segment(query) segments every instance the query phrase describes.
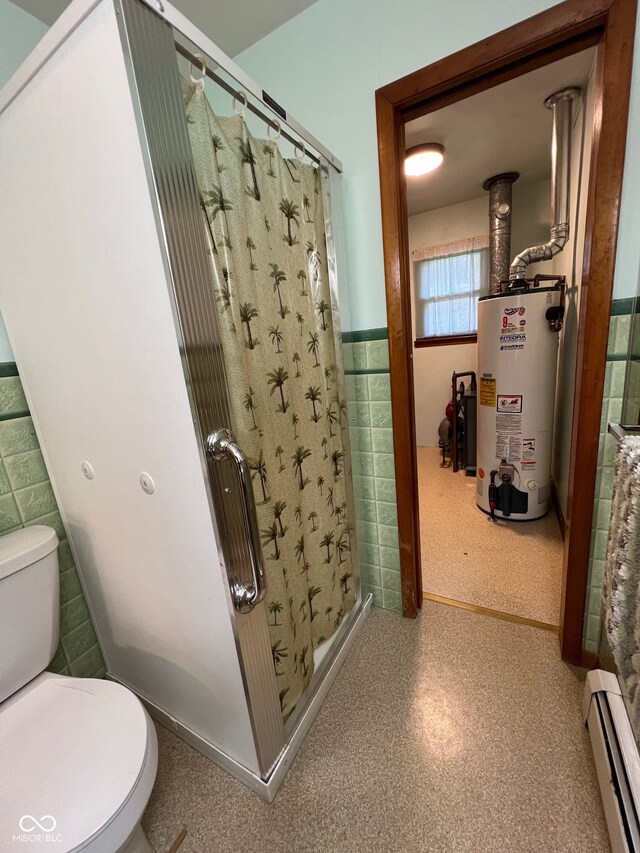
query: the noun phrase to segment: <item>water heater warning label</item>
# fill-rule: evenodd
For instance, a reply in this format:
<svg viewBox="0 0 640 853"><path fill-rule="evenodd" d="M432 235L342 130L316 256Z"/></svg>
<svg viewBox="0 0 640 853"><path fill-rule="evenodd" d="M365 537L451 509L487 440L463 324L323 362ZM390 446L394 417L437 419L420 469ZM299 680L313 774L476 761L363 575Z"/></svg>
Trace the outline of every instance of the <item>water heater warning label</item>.
<svg viewBox="0 0 640 853"><path fill-rule="evenodd" d="M522 440L520 436L503 433L496 434L496 458L502 459L506 459L510 462L520 462L522 451Z"/></svg>
<svg viewBox="0 0 640 853"><path fill-rule="evenodd" d="M500 459L506 459L511 462L519 462L522 457L522 414L499 412L496 416L496 457Z"/></svg>
<svg viewBox="0 0 640 853"><path fill-rule="evenodd" d="M486 406L494 408L496 404L496 379L492 378L480 377L480 390L479 397L480 405Z"/></svg>
<svg viewBox="0 0 640 853"><path fill-rule="evenodd" d="M531 470L535 469L536 463L536 438L524 438L522 441L522 467Z"/></svg>
<svg viewBox="0 0 640 853"><path fill-rule="evenodd" d="M498 413L496 416L496 432L501 433L516 434L521 435L522 419L520 414L514 414Z"/></svg>
<svg viewBox="0 0 640 853"><path fill-rule="evenodd" d="M496 407L498 412L515 413L522 413L522 402L523 398L522 395L497 395L497 405Z"/></svg>

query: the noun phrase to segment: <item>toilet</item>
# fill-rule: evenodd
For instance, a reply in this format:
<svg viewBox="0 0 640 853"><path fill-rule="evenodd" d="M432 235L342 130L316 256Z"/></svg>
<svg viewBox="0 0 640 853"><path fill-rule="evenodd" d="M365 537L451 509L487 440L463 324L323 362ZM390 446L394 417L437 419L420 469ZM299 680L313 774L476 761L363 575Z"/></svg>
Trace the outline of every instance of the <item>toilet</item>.
<svg viewBox="0 0 640 853"><path fill-rule="evenodd" d="M45 671L57 648L59 629L59 582L56 532L45 526L31 526L0 537L0 851L37 850L97 853L154 853L139 824L154 783L157 767L157 738L151 719L135 694L112 681L57 675Z"/></svg>

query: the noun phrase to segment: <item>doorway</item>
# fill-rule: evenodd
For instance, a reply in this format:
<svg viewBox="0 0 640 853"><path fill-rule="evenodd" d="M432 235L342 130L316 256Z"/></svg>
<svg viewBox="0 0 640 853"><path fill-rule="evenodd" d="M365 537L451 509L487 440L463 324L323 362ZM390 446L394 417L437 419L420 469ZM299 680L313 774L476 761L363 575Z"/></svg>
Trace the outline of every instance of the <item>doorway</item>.
<svg viewBox="0 0 640 853"><path fill-rule="evenodd" d="M575 386L565 451L566 483L561 578L558 617L562 657L574 663L594 663L583 655L582 638L601 407L613 279L619 201L621 191L636 3L617 0L596 0L588 4L568 1L381 89L376 93L394 434L404 614L415 617L423 596L418 476L419 467L415 414L413 321L407 187L402 169L411 123L455 105L464 109L464 101L551 65L598 47L592 72L593 112L589 178L584 194L584 262L575 279L580 283L579 309L576 313ZM439 545L427 531L421 545L426 555Z"/></svg>
<svg viewBox="0 0 640 853"><path fill-rule="evenodd" d="M421 176L407 176L407 203L414 342L413 361L423 587L425 598L492 611L501 618L524 621L557 632L560 616L564 518L566 513L580 289L579 275L584 257L584 202L589 179L597 48L591 47L405 124L406 150L420 150L435 137L447 152L440 167ZM544 279L524 300L508 294L490 303L484 298L507 277L510 261L527 247L544 245L550 238L552 198L566 191L568 198L568 238L563 250L549 260L528 264L525 277L531 282L537 274L564 276L562 329L536 325L545 310L544 286L557 283ZM524 497L530 509L513 506L507 517L497 508L495 523L487 523L487 486L497 450L515 464L516 496ZM479 430L500 403L519 411L492 417L506 421L479 447ZM557 171L552 185L552 138L560 107L567 135L555 159ZM480 310L491 311L483 326L486 347L480 360L478 320ZM566 92L567 100L545 106L547 95ZM497 396L486 371L497 370ZM539 378L539 387L532 387L531 371ZM495 347L502 354L494 365ZM516 130L527 125L526 136ZM499 396L507 391L514 399Z"/></svg>

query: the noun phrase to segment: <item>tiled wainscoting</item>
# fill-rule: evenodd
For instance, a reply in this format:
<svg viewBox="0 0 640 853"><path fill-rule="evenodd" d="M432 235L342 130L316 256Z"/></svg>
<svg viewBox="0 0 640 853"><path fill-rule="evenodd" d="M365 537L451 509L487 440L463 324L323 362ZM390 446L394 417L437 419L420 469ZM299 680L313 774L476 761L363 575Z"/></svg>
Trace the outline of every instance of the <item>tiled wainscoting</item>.
<svg viewBox="0 0 640 853"><path fill-rule="evenodd" d="M359 547L363 589L372 592L376 605L401 612L401 594L389 376L387 329L345 333L343 339ZM613 302L609 339L592 529L590 567L585 612L584 647L596 653L599 643L603 575L613 486L615 442L606 431L610 421L636 423L640 409L640 318L634 313L636 300L624 299ZM623 398L627 404L623 413Z"/></svg>
<svg viewBox="0 0 640 853"><path fill-rule="evenodd" d="M48 669L60 673L86 677L104 675L104 664L64 528L15 365L0 364L0 535L22 527L40 524L47 525L55 529L60 540L58 552L60 567L60 643L54 659Z"/></svg>
<svg viewBox="0 0 640 853"><path fill-rule="evenodd" d="M356 507L358 541L363 591L372 593L375 605L401 612L402 608L392 429L388 346L386 328L347 333L343 335L345 368Z"/></svg>
<svg viewBox="0 0 640 853"><path fill-rule="evenodd" d="M634 302L629 331L628 362L625 383L625 399L622 417L625 424L637 424L640 420L640 318L639 314L640 308L640 299L636 299Z"/></svg>
<svg viewBox="0 0 640 853"><path fill-rule="evenodd" d="M625 380L632 315L635 299L614 300L611 316L604 392L602 409L596 487L592 525L590 566L586 600L583 645L588 651L598 652L600 635L603 575L607 549L608 534L613 488L616 442L607 432L608 422L628 422L629 412L623 413L623 400L625 393Z"/></svg>

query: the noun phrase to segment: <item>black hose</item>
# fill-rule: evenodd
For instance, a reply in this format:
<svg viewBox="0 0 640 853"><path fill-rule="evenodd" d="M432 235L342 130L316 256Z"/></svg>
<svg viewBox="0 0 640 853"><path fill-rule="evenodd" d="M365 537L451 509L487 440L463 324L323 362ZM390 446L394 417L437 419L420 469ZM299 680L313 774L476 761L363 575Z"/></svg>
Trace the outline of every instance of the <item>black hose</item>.
<svg viewBox="0 0 640 853"><path fill-rule="evenodd" d="M496 522L495 514L496 502L496 495L497 491L495 483L495 478L498 472L495 470L490 471L490 481L488 493L489 498L490 514L490 521Z"/></svg>

